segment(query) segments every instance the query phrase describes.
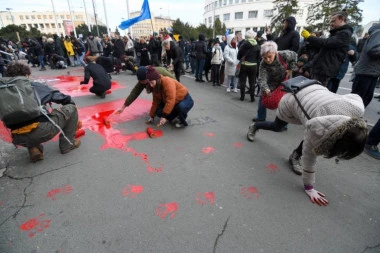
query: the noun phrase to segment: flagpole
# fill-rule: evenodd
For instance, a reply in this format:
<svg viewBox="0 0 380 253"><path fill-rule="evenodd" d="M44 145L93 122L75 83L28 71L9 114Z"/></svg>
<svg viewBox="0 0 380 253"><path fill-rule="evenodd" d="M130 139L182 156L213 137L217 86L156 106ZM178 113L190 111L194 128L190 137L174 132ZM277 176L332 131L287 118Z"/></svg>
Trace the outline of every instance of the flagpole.
<svg viewBox="0 0 380 253"><path fill-rule="evenodd" d="M152 27L152 36L154 32L154 29L152 17L151 12L149 7L150 18Z"/></svg>
<svg viewBox="0 0 380 253"><path fill-rule="evenodd" d="M53 12L55 20L55 24L57 32L57 36L59 33L58 24L56 14L53 0L51 0L52 4Z"/></svg>
<svg viewBox="0 0 380 253"><path fill-rule="evenodd" d="M73 14L71 8L70 0L68 0L69 12L70 12L71 20L73 26L74 34L75 38L77 38L77 36L75 26ZM71 37L71 34L67 35L70 37Z"/></svg>
<svg viewBox="0 0 380 253"><path fill-rule="evenodd" d="M89 31L90 32L91 32L90 23L88 21L88 17L86 5L85 0L83 0L84 8L85 10L86 20Z"/></svg>
<svg viewBox="0 0 380 253"><path fill-rule="evenodd" d="M97 22L97 14L96 13L94 0L92 0L94 14L95 20L97 31L97 35L100 36Z"/></svg>
<svg viewBox="0 0 380 253"><path fill-rule="evenodd" d="M129 0L126 0L127 10L127 20L129 20L130 19L129 14ZM129 29L128 27L128 32L129 32L131 36L133 36L132 29Z"/></svg>
<svg viewBox="0 0 380 253"><path fill-rule="evenodd" d="M105 16L106 25L107 29L107 33L110 38L110 33L108 23L107 13L106 9L105 0L103 0L103 4Z"/></svg>

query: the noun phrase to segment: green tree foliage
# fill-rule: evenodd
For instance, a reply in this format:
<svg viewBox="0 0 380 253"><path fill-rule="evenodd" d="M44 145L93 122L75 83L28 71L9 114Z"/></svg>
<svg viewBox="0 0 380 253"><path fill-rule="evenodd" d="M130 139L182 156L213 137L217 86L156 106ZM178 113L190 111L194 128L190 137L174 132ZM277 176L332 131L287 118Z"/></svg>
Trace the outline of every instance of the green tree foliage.
<svg viewBox="0 0 380 253"><path fill-rule="evenodd" d="M76 27L76 31L77 35L81 34L84 36L82 37L87 37L88 33L89 33L89 29L87 25L85 24L81 24Z"/></svg>
<svg viewBox="0 0 380 253"><path fill-rule="evenodd" d="M4 39L14 41L12 42L17 42L18 40L18 38L16 32L18 32L21 40L23 40L27 38L30 38L41 37L42 35L39 30L38 30L35 28L31 28L30 31L27 31L25 27L14 25L13 24L2 28L1 30L0 28L0 37Z"/></svg>
<svg viewBox="0 0 380 253"><path fill-rule="evenodd" d="M213 27L207 27L206 25L202 24L201 24L195 28L187 23L188 22L184 23L179 19L178 19L172 24L173 34L177 34L182 35L184 39L192 39L190 38L198 39L198 35L202 33L204 34L206 38L212 38L213 34ZM219 19L216 19L215 24L215 34L217 35L221 35L225 34L226 28L225 24L224 23L222 24Z"/></svg>
<svg viewBox="0 0 380 253"><path fill-rule="evenodd" d="M323 31L325 30L329 30L329 23L331 15L336 12L345 9L348 14L348 22L355 30L359 30L359 24L362 20L362 10L358 8L359 3L365 0L320 0L314 4L309 6L308 11L309 9L309 15L307 21L311 24L313 24L315 28Z"/></svg>
<svg viewBox="0 0 380 253"><path fill-rule="evenodd" d="M215 21L215 35L224 35L226 31L226 27L224 23L221 23L221 22L218 17Z"/></svg>
<svg viewBox="0 0 380 253"><path fill-rule="evenodd" d="M273 28L272 32L279 34L282 30L282 21L287 18L291 16L295 16L299 10L298 5L298 0L289 0L285 1L281 0L277 0L273 1L274 6L277 13L271 20L271 27Z"/></svg>

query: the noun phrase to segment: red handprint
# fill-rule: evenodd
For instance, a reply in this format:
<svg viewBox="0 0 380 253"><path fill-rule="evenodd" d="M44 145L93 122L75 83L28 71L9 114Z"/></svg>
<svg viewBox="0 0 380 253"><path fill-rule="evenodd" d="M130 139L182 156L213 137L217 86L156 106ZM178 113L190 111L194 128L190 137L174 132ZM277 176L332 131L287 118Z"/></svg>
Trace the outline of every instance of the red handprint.
<svg viewBox="0 0 380 253"><path fill-rule="evenodd" d="M45 214L40 214L39 217L33 218L21 224L20 229L26 231L27 231L31 230L29 234L29 237L34 237L35 233L40 233L44 231L44 229L49 228L51 220L40 220L44 215Z"/></svg>
<svg viewBox="0 0 380 253"><path fill-rule="evenodd" d="M273 164L269 164L266 166L266 170L271 174L276 174L280 170L277 165Z"/></svg>
<svg viewBox="0 0 380 253"><path fill-rule="evenodd" d="M251 199L255 194L256 198L259 198L259 193L256 187L251 186L249 187L243 187L240 192L242 196L243 196L248 199Z"/></svg>
<svg viewBox="0 0 380 253"><path fill-rule="evenodd" d="M174 218L178 209L178 204L175 202L171 202L173 203L159 204L159 205L156 209L156 215L160 217L162 219L169 215L170 215L170 218Z"/></svg>
<svg viewBox="0 0 380 253"><path fill-rule="evenodd" d="M213 192L200 192L202 193L198 193L196 197L196 201L203 206L205 204L208 202L212 205L214 204L215 197L215 193Z"/></svg>
<svg viewBox="0 0 380 253"><path fill-rule="evenodd" d="M215 148L210 146L208 147L202 148L202 152L206 154L213 153L215 152Z"/></svg>
<svg viewBox="0 0 380 253"><path fill-rule="evenodd" d="M48 192L46 196L47 198L51 198L52 200L56 200L55 196L59 193L65 194L69 194L72 190L72 186L66 185L65 185L60 188L56 188Z"/></svg>
<svg viewBox="0 0 380 253"><path fill-rule="evenodd" d="M123 197L127 197L128 195L132 198L134 198L139 194L143 192L144 188L143 186L135 185L129 185L125 187L124 187L122 191L122 193Z"/></svg>

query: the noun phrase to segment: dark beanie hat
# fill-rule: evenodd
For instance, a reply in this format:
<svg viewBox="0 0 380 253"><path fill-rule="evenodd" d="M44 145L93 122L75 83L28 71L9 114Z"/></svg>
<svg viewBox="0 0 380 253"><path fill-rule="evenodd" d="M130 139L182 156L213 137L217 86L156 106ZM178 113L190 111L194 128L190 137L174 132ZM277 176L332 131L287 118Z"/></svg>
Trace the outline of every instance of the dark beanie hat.
<svg viewBox="0 0 380 253"><path fill-rule="evenodd" d="M141 66L137 69L136 76L137 74L137 79L140 81L148 79L147 78L147 68L145 66Z"/></svg>
<svg viewBox="0 0 380 253"><path fill-rule="evenodd" d="M147 69L146 78L150 81L154 80L158 80L160 78L160 74L157 72L155 68L151 67L150 67L148 68Z"/></svg>
<svg viewBox="0 0 380 253"><path fill-rule="evenodd" d="M262 32L261 30L257 32L257 37L260 38L261 38L263 34L263 30Z"/></svg>

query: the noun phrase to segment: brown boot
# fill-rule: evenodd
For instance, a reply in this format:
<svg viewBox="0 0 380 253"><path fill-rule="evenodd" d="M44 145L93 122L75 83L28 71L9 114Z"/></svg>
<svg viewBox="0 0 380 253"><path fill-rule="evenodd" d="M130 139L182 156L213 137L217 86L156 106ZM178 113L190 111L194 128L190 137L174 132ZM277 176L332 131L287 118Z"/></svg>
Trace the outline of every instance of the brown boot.
<svg viewBox="0 0 380 253"><path fill-rule="evenodd" d="M29 155L31 163L32 161L33 163L44 159L44 156L42 150L41 150L37 147L30 147L32 148L28 148Z"/></svg>
<svg viewBox="0 0 380 253"><path fill-rule="evenodd" d="M71 147L65 150L61 150L61 154L65 154L68 153L73 150L79 147L81 143L82 142L78 139L75 139L74 141L74 145Z"/></svg>

